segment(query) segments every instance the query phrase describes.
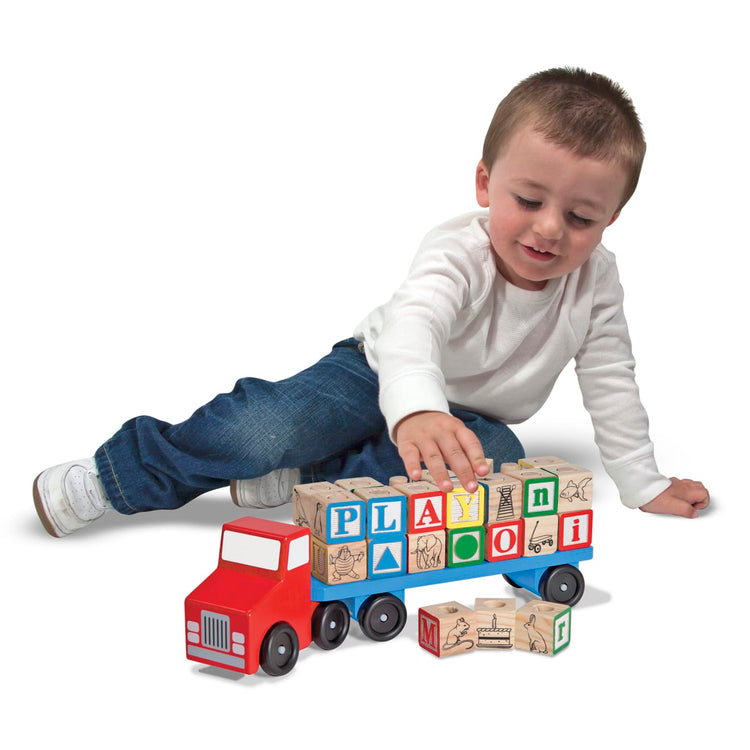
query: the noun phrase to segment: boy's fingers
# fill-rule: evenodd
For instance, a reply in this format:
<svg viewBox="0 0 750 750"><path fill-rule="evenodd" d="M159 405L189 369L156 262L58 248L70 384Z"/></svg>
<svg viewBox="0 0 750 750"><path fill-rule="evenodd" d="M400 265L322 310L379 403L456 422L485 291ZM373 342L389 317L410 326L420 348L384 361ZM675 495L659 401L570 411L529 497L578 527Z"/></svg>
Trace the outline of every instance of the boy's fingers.
<svg viewBox="0 0 750 750"><path fill-rule="evenodd" d="M407 444L398 446L399 454L402 459L408 477L412 480L417 480L421 478L421 457L418 448L412 442Z"/></svg>
<svg viewBox="0 0 750 750"><path fill-rule="evenodd" d="M467 428L463 428L457 435L459 441L465 454L468 458L474 472L483 476L489 472L489 466L487 463L482 445L474 432Z"/></svg>

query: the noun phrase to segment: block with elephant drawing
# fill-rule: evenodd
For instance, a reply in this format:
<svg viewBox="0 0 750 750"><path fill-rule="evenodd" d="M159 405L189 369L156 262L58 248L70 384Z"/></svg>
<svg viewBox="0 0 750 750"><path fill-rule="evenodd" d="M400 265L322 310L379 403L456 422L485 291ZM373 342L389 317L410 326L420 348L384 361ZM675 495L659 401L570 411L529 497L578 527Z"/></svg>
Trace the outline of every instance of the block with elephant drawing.
<svg viewBox="0 0 750 750"><path fill-rule="evenodd" d="M408 545L408 572L412 573L440 569L445 567L445 559L446 531L440 530L407 535Z"/></svg>
<svg viewBox="0 0 750 750"><path fill-rule="evenodd" d="M418 640L421 647L438 657L463 654L473 651L476 647L477 639L477 632L474 612L470 608L455 601L421 607L418 612Z"/></svg>

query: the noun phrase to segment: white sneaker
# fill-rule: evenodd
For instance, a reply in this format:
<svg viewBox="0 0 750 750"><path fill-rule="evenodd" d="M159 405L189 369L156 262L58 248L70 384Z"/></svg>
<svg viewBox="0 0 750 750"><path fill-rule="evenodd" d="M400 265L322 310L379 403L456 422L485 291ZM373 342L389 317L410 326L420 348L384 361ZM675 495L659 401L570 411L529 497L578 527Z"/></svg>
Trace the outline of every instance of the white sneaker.
<svg viewBox="0 0 750 750"><path fill-rule="evenodd" d="M291 502L293 486L300 483L301 473L299 469L280 469L263 476L254 479L232 480L230 484L230 492L232 500L237 506L247 508L265 508L274 507Z"/></svg>
<svg viewBox="0 0 750 750"><path fill-rule="evenodd" d="M93 457L55 466L44 471L35 479L33 487L34 504L40 519L46 531L53 536L62 537L88 525L101 516L111 505L105 495Z"/></svg>

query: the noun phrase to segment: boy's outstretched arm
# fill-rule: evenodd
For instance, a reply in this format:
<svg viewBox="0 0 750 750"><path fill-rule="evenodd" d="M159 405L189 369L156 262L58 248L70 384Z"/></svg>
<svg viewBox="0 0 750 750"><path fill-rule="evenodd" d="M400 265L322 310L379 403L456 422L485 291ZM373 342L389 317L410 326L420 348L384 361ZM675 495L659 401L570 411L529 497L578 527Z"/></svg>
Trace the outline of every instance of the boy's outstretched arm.
<svg viewBox="0 0 750 750"><path fill-rule="evenodd" d="M710 499L708 491L701 482L670 477L671 485L654 499L640 507L641 511L653 513L678 515L689 518L696 518L699 510L705 509L709 505Z"/></svg>
<svg viewBox="0 0 750 750"><path fill-rule="evenodd" d="M394 436L408 476L413 481L421 478L422 461L441 489L446 492L454 488L445 465L454 472L464 488L473 493L478 487L475 474L483 476L489 472L483 449L476 435L459 419L443 412L428 411L411 414L400 421L394 431Z"/></svg>

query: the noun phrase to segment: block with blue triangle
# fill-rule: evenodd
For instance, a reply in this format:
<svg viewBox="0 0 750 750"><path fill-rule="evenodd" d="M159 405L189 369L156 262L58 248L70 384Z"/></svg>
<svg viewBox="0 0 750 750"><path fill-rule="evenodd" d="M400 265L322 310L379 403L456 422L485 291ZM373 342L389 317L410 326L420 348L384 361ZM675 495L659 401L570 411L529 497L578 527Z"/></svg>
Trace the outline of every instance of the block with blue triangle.
<svg viewBox="0 0 750 750"><path fill-rule="evenodd" d="M405 536L392 536L390 537L379 537L375 539L368 540L368 578L407 574L407 552Z"/></svg>

